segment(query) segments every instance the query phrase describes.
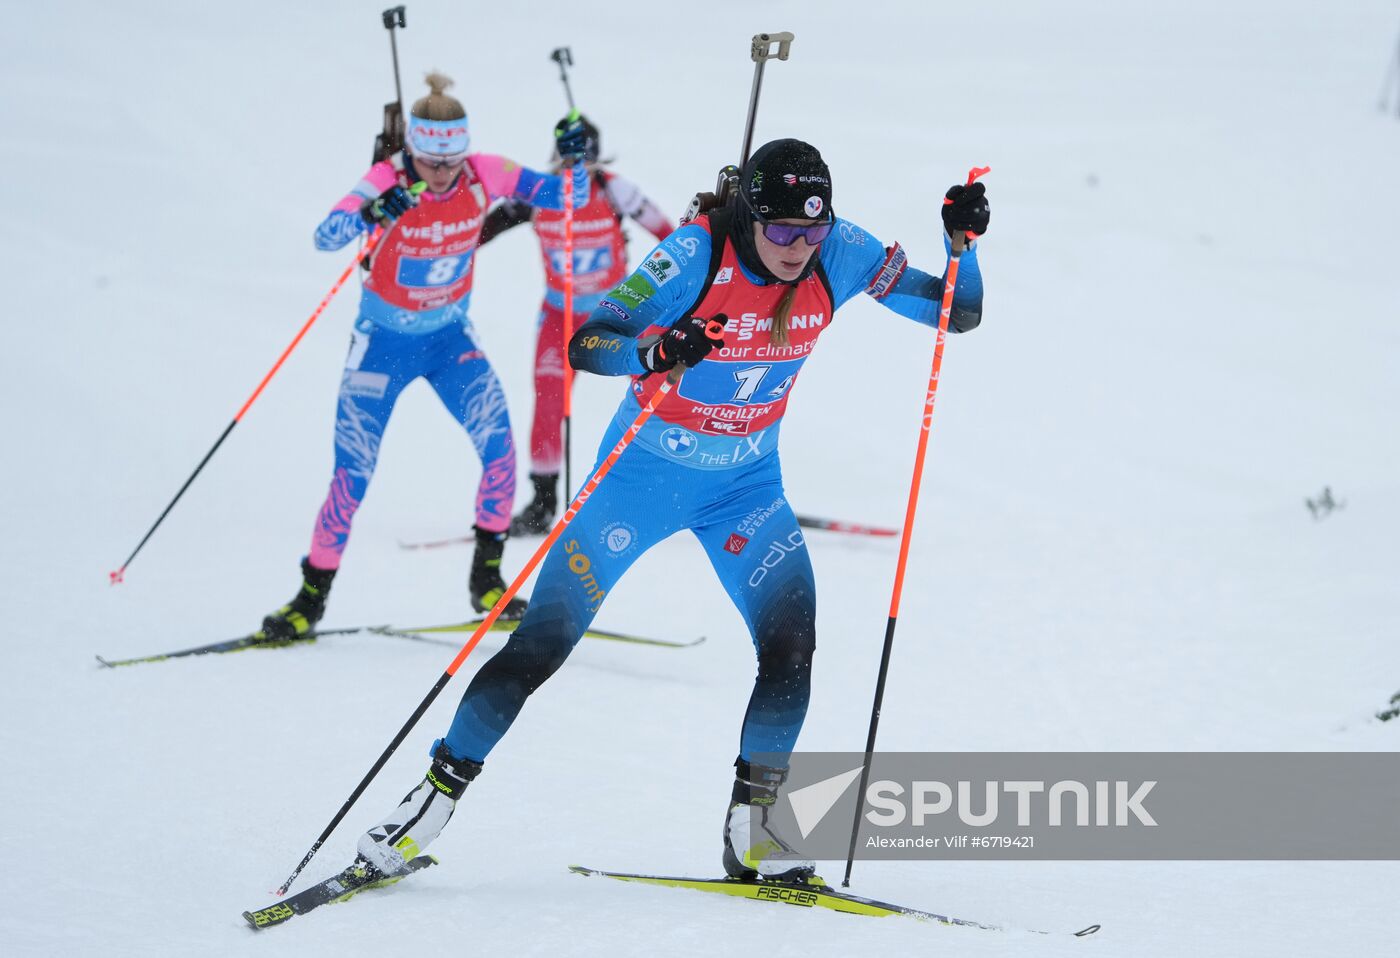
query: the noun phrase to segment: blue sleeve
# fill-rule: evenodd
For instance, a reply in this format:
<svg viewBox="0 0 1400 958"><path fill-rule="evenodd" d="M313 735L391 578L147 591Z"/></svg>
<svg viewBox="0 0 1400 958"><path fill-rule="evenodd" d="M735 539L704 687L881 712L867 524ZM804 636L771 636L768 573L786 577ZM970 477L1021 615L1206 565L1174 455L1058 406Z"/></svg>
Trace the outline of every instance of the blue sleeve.
<svg viewBox="0 0 1400 958"><path fill-rule="evenodd" d="M887 250L871 233L848 221L838 218L837 225L821 248L822 264L831 285L836 308L862 292L868 292L885 264ZM895 312L925 325L937 327L944 285L942 276L934 276L910 266L905 268L899 278L878 301ZM965 332L980 324L983 293L976 242L961 255L949 327L952 332ZM951 251L950 242L945 235L945 250Z"/></svg>
<svg viewBox="0 0 1400 958"><path fill-rule="evenodd" d="M522 166L513 197L537 208L559 210L564 208L565 177L559 175L542 173ZM591 181L585 164L577 163L572 168L573 203L576 210L587 204L591 196Z"/></svg>
<svg viewBox="0 0 1400 958"><path fill-rule="evenodd" d="M317 228L314 235L314 242L317 250L332 251L340 249L365 231L367 224L359 214L337 209L332 211Z"/></svg>
<svg viewBox="0 0 1400 958"><path fill-rule="evenodd" d="M647 372L638 355L638 337L650 326L670 326L698 300L707 276L711 251L710 235L702 227L692 224L673 232L652 251L632 274L606 296L574 335L570 343L569 359L574 368L603 375L635 375Z"/></svg>

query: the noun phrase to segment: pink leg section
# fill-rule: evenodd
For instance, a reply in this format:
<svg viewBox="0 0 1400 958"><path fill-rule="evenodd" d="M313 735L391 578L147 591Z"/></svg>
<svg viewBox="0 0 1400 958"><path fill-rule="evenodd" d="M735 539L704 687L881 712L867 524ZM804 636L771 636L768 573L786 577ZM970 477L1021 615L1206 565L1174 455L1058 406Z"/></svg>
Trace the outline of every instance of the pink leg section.
<svg viewBox="0 0 1400 958"><path fill-rule="evenodd" d="M337 468L327 497L318 515L308 558L311 565L321 569L338 569L347 543L354 515L360 504L351 492L349 475L344 468Z"/></svg>
<svg viewBox="0 0 1400 958"><path fill-rule="evenodd" d="M502 532L509 528L515 492L515 453L512 443L505 455L484 464L476 502L476 525L491 532Z"/></svg>
<svg viewBox="0 0 1400 958"><path fill-rule="evenodd" d="M534 374L535 378L536 397L531 430L531 471L540 474L554 474L560 471L562 460L561 422L563 413L563 378L565 358L563 344L563 313L545 306L537 339Z"/></svg>

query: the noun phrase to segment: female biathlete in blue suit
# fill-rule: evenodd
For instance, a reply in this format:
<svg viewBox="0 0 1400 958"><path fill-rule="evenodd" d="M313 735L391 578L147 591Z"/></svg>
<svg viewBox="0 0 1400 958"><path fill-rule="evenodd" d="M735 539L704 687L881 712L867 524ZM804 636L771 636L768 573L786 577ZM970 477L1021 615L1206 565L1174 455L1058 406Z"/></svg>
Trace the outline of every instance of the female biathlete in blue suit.
<svg viewBox="0 0 1400 958"><path fill-rule="evenodd" d="M749 627L758 655L758 673L742 726L736 776L724 828L723 864L730 875L795 880L814 868L773 832L762 809L773 802L807 710L815 635L815 587L803 537L784 492L777 449L781 418L800 369L839 306L862 292L923 325L937 326L943 280L908 266L901 246L883 247L869 232L832 214L830 172L815 147L789 138L761 146L741 172L737 197L666 238L632 275L606 297L571 341L570 360L578 370L632 377L630 389L600 447L605 456L676 363L690 367L578 513L546 559L525 615L510 641L473 677L446 736L434 743L428 775L391 814L361 837L358 847L363 866L393 872L428 845L447 822L461 794L528 698L565 660L620 577L650 546L683 529L693 531ZM962 254L949 326L955 332L971 330L981 321L982 286L975 245ZM984 232L990 215L981 183L951 189L942 215L948 231Z"/></svg>

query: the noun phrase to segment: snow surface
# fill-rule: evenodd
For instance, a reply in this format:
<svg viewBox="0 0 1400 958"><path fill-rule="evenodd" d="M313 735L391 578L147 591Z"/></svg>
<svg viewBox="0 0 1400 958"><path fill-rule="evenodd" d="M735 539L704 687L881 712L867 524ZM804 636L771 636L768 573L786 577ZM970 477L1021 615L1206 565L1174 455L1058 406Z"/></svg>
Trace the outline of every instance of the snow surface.
<svg viewBox="0 0 1400 958"><path fill-rule="evenodd" d="M356 296L343 292L115 589L108 579L348 260L312 249L311 229L363 170L391 83L379 3L7 4L0 56L7 333L0 374L11 422L4 473L4 608L11 623L1 686L0 951L8 955L358 954L665 955L1359 955L1391 952L1399 930L1396 863L858 863L856 891L970 918L1062 930L1103 922L1096 939L1041 938L786 909L571 877L567 864L711 874L753 658L741 624L689 536L659 546L608 599L599 626L710 639L682 652L588 642L525 711L435 849L444 864L408 882L255 937L238 917L280 883L453 655L450 646L354 635L299 649L100 671L92 655L133 656L243 633L289 596L329 474L333 400ZM550 48L573 45L575 91L623 171L675 214L739 149L755 31L793 29L793 57L767 73L757 139L798 134L819 144L835 172L837 209L938 270L937 198L973 164L989 164L994 220L981 254L988 290L983 328L949 342L879 743L889 750L1390 750L1400 745L1400 725L1367 720L1400 685L1397 594L1400 461L1395 452L1400 123L1375 108L1400 18L1390 0L1250 2L706 3L692 11L629 0L602 5L411 3L399 48L409 100L435 65L456 76L480 148L541 164L562 102ZM902 517L932 337L864 300L845 309L808 366L783 434L789 494L800 511L894 526ZM467 549L403 552L395 541L466 532L478 467L460 432L421 384L402 399L324 625L453 621L466 616ZM862 748L897 546L811 534L821 594L820 645L805 749ZM507 387L521 438L528 424L530 343L541 278L532 235L517 230L482 255L473 315ZM469 674L500 642L485 642L304 875L319 879L347 861L356 835L417 780ZM585 376L576 397L576 468L584 468L622 385ZM1347 506L1314 522L1302 504L1327 484ZM671 585L683 578L694 598L679 608Z"/></svg>

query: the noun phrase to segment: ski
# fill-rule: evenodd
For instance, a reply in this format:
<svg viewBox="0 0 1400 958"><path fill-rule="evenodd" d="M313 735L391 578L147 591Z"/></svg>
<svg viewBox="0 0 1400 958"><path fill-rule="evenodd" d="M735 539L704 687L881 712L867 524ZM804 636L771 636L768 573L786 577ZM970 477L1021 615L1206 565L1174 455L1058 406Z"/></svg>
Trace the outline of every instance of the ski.
<svg viewBox="0 0 1400 958"><path fill-rule="evenodd" d="M879 917L902 916L948 925L1002 931L1005 927L935 913L858 896L834 888L816 876L804 882L784 882L728 878L704 879L685 877L645 875L600 870L574 865L569 870L580 875L605 877L623 881L690 889L764 902L804 907L819 907L838 912ZM1100 925L1094 924L1072 934L1077 937L1085 937L1099 931Z"/></svg>
<svg viewBox="0 0 1400 958"><path fill-rule="evenodd" d="M409 541L399 540L398 544L401 549L409 550L432 549L445 547L460 544L474 543L476 539L474 534L470 535L460 536L446 539L429 541Z"/></svg>
<svg viewBox="0 0 1400 958"><path fill-rule="evenodd" d="M324 904L343 902L363 891L393 884L413 873L436 864L438 859L429 855L422 855L409 861L402 871L386 876L376 871L370 872L365 864L358 862L331 878L260 910L243 912L243 917L255 931L283 923L298 915L302 915Z"/></svg>
<svg viewBox="0 0 1400 958"><path fill-rule="evenodd" d="M304 636L281 640L265 640L252 634L176 651L122 659L109 659L100 655L94 656L102 667L111 668L164 661L177 658L236 652L252 649L274 649L313 643L319 637L363 632L399 638L423 640L424 634L472 632L480 625L484 618L477 618L462 623L410 628L402 628L386 625L362 626L314 631ZM668 648L685 648L701 644L706 640L704 636L688 640L667 640L590 628L585 634L586 638ZM518 620L497 619L491 631L508 632L518 627Z"/></svg>
<svg viewBox="0 0 1400 958"><path fill-rule="evenodd" d="M182 650L124 659L108 659L99 655L95 656L100 665L109 668L155 662L184 657L237 652L250 649L268 649L283 648L293 645L308 644L323 636L346 634L364 631L369 627L355 627L310 632L306 635L288 639L270 640L258 638L257 633Z"/></svg>
<svg viewBox="0 0 1400 958"><path fill-rule="evenodd" d="M696 646L706 641L705 635L689 640L667 640L591 628L584 633L585 638L669 648L684 648ZM369 628L372 633L411 639L420 639L426 634L473 632L484 620L484 616L462 623L413 628L405 628L386 626ZM518 627L520 621L498 619L490 630L496 632L509 632Z"/></svg>
<svg viewBox="0 0 1400 958"><path fill-rule="evenodd" d="M846 534L885 538L899 536L899 530L804 515L800 515L796 517L800 527ZM475 534L437 540L415 541L398 540L400 549L411 550L435 549L475 542Z"/></svg>
<svg viewBox="0 0 1400 958"><path fill-rule="evenodd" d="M799 527L847 534L886 538L898 536L900 530L866 525L803 515L797 515Z"/></svg>

